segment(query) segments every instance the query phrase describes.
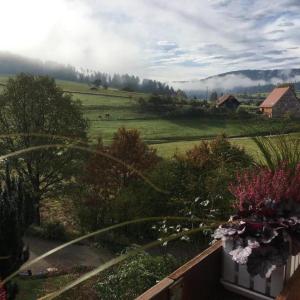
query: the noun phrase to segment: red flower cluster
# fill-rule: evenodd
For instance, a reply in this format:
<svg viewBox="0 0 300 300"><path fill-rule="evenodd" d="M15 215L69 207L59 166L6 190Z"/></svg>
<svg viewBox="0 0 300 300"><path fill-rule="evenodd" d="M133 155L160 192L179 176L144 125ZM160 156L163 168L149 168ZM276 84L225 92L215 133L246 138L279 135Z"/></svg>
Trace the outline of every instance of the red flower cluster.
<svg viewBox="0 0 300 300"><path fill-rule="evenodd" d="M237 176L237 182L230 185L229 189L236 199L235 207L241 212L248 210L255 211L261 210L265 205L266 201L270 200L275 203L291 200L300 203L300 163L295 170L290 170L284 163L277 170L273 171L266 168L261 168L243 173Z"/></svg>

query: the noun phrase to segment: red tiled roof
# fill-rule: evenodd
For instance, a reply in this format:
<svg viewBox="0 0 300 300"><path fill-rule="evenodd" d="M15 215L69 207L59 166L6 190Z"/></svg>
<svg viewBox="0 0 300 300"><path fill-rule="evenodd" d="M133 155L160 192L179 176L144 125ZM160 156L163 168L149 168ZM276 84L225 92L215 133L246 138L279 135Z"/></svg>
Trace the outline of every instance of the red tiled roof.
<svg viewBox="0 0 300 300"><path fill-rule="evenodd" d="M225 95L222 96L218 99L216 104L219 106L223 104L225 102L232 98L235 99L236 99L235 97L229 94Z"/></svg>
<svg viewBox="0 0 300 300"><path fill-rule="evenodd" d="M289 91L290 87L277 87L279 88L275 88L263 102L260 106L260 107L264 108L268 108L272 107L284 96L287 91Z"/></svg>

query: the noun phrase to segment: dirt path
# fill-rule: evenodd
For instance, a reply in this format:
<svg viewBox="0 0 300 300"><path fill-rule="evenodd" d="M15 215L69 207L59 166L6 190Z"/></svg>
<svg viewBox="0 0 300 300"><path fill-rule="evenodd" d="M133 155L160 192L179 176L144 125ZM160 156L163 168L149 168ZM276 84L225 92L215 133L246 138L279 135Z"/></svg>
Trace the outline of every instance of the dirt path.
<svg viewBox="0 0 300 300"><path fill-rule="evenodd" d="M111 259L113 256L109 251L103 248L101 249L94 249L85 245L71 245L61 250L38 262L30 268L33 274L35 274L44 271L49 268L67 269L77 266L87 266L91 267L98 266L107 261ZM29 245L30 249L30 260L58 246L63 243L59 242L51 241L29 236L24 238L24 242Z"/></svg>

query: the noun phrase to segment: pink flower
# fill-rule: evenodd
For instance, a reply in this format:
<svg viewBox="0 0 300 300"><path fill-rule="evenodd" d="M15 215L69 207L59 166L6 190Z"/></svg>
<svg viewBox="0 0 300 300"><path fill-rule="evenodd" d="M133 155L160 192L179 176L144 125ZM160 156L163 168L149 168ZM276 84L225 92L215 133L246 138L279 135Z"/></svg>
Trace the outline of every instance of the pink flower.
<svg viewBox="0 0 300 300"><path fill-rule="evenodd" d="M264 215L271 216L275 211L272 205L283 201L292 200L300 203L300 163L294 171L288 168L286 164L282 164L277 170L273 171L266 168L260 168L242 173L237 175L236 183L230 184L229 189L236 199L235 206L240 212L247 211L260 212Z"/></svg>

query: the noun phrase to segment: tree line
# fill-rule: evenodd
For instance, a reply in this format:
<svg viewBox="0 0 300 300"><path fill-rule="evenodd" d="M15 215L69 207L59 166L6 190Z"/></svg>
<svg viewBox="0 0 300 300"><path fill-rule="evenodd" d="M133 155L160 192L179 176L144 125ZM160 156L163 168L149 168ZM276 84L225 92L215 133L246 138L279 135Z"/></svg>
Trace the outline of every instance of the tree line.
<svg viewBox="0 0 300 300"><path fill-rule="evenodd" d="M159 81L148 79L141 79L137 76L126 74L111 74L82 68L78 71L74 66L61 64L50 61L43 62L36 59L31 59L20 56L7 53L2 53L0 56L0 74L14 75L22 72L37 75L46 75L57 79L81 82L100 87L107 88L109 87L119 89L130 91L136 91L172 95L175 93L174 89L168 85Z"/></svg>

